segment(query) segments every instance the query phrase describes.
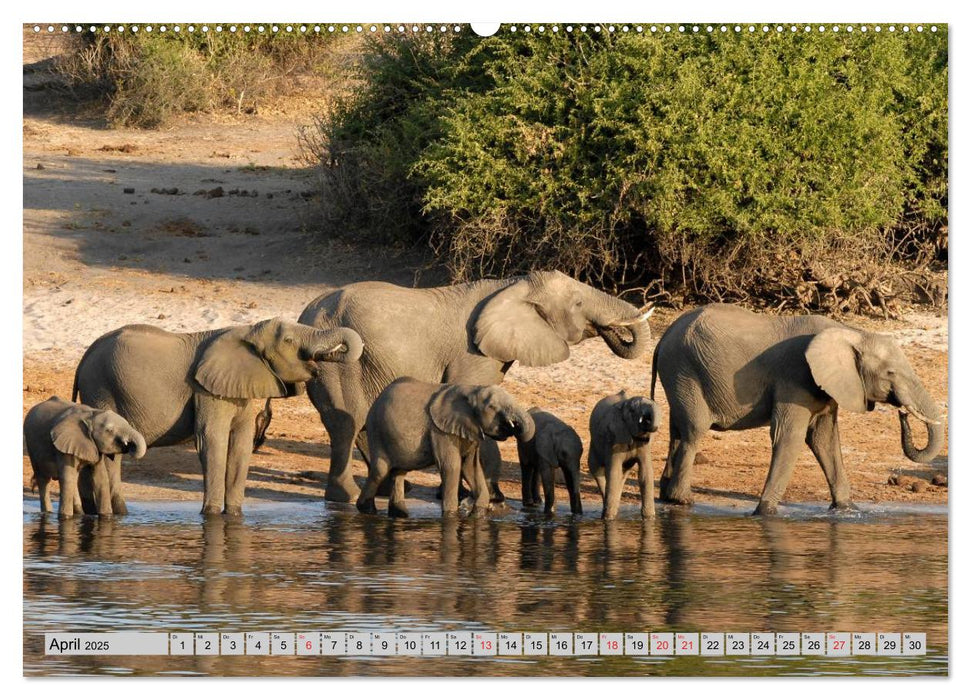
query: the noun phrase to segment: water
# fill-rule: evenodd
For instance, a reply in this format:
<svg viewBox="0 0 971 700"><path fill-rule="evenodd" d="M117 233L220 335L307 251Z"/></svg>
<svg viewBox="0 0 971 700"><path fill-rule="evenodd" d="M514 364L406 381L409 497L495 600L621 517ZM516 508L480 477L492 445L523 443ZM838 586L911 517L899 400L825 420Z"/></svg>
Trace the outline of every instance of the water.
<svg viewBox="0 0 971 700"><path fill-rule="evenodd" d="M606 675L947 675L948 665L947 517L945 507L871 508L850 516L830 516L822 505L791 507L783 518L753 518L711 508L662 510L654 523L641 523L635 506L625 506L619 521L605 525L593 515L550 519L513 510L496 518L441 521L436 504L419 504L408 521L360 515L352 508L314 503L249 504L242 520L200 518L196 502L130 504L131 515L110 521L87 517L61 523L38 513L36 501L26 501L24 519L24 671L26 675L426 675L457 676ZM304 657L44 657L43 632L165 631L274 631L349 630L445 631L449 629L507 631L926 631L928 656L907 658L865 657L597 657L397 659Z"/></svg>

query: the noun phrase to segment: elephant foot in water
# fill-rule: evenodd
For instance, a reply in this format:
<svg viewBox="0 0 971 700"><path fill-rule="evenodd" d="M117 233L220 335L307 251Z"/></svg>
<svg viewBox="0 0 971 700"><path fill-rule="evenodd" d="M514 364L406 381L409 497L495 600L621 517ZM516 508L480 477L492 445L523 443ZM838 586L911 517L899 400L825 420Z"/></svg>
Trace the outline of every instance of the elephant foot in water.
<svg viewBox="0 0 971 700"><path fill-rule="evenodd" d="M337 503L352 503L356 501L360 494L360 489L352 478L344 480L335 480L329 478L325 492L325 500Z"/></svg>
<svg viewBox="0 0 971 700"><path fill-rule="evenodd" d="M778 514L778 505L760 501L753 513L754 516L774 516Z"/></svg>
<svg viewBox="0 0 971 700"><path fill-rule="evenodd" d="M389 503L388 509L388 513L389 517L396 518L409 518L409 513L405 507L397 505L398 504Z"/></svg>
<svg viewBox="0 0 971 700"><path fill-rule="evenodd" d="M857 512L860 510L858 506L851 501L837 502L835 501L831 503L829 510L844 513Z"/></svg>

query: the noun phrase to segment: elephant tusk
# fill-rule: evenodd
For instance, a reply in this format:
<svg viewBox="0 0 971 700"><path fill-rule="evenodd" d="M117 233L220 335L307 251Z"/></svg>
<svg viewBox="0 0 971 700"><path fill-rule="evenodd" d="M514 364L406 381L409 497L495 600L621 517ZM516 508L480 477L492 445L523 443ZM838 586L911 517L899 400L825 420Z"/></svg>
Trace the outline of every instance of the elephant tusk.
<svg viewBox="0 0 971 700"><path fill-rule="evenodd" d="M314 360L318 361L327 357L335 353L345 353L349 349L345 343L342 342L329 349L318 352L314 354Z"/></svg>
<svg viewBox="0 0 971 700"><path fill-rule="evenodd" d="M904 406L901 411L904 415L909 413L919 420L929 425L941 425L941 420L932 420L930 419L912 406Z"/></svg>
<svg viewBox="0 0 971 700"><path fill-rule="evenodd" d="M648 320L653 313L656 307L649 304L638 310L638 315L631 319L624 320L620 320L610 325L621 326L630 326L642 323Z"/></svg>

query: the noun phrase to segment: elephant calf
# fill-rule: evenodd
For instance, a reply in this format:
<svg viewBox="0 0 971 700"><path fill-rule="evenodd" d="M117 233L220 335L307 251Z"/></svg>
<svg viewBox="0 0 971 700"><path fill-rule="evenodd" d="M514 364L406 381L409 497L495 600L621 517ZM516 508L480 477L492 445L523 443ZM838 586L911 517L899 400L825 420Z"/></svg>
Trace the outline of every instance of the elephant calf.
<svg viewBox="0 0 971 700"><path fill-rule="evenodd" d="M378 396L367 415L366 430L370 460L368 478L357 501L360 512L375 513L374 498L381 483L390 475L393 481L388 514L393 517L408 517L404 496L404 472L437 466L442 475L442 510L445 515L457 513L460 480L463 475L473 487L476 511L489 509L490 490L483 471L479 451L485 436L499 441L514 436L519 440L530 440L534 432L533 419L505 391L496 386L454 385L423 382L407 377L394 381Z"/></svg>
<svg viewBox="0 0 971 700"><path fill-rule="evenodd" d="M116 413L66 401L55 396L31 408L24 421L24 433L27 450L38 487L43 512L53 512L48 486L51 479L60 481L59 518L71 518L78 510L106 515L112 515L111 495L103 458L125 453L131 454L138 460L146 453L146 440L123 418ZM83 467L92 470L91 493L86 493L83 501L78 485L79 473Z"/></svg>
<svg viewBox="0 0 971 700"><path fill-rule="evenodd" d="M522 496L524 508L539 505L539 481L542 480L544 497L544 511L553 514L555 505L554 468L559 467L562 471L570 499L571 513L582 514L582 508L579 489L580 477L580 465L583 447L580 437L573 428L551 413L533 407L528 412L535 425L535 433L532 439L518 442L517 446L522 473Z"/></svg>
<svg viewBox="0 0 971 700"><path fill-rule="evenodd" d="M602 518L608 521L616 517L626 476L636 464L639 468L638 478L640 489L642 518L653 518L655 514L653 491L653 473L650 448L651 437L658 429L660 421L660 409L653 401L641 396L629 397L623 391L601 399L594 408L590 417L590 429L591 441L588 460L591 473L596 481L603 500Z"/></svg>

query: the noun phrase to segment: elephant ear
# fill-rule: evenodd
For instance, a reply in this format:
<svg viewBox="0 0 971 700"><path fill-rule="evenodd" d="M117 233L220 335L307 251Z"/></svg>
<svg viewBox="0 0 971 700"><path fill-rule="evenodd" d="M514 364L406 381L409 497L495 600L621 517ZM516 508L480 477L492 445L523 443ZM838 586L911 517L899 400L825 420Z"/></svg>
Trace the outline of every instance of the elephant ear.
<svg viewBox="0 0 971 700"><path fill-rule="evenodd" d="M56 449L63 454L73 455L83 462L92 464L97 463L100 458L100 451L90 435L91 425L87 418L82 417L72 411L68 411L66 415L62 418L52 427L50 435Z"/></svg>
<svg viewBox="0 0 971 700"><path fill-rule="evenodd" d="M484 355L504 363L517 361L526 366L546 366L566 360L570 353L568 345L548 321L549 316L542 304L530 297L529 280L521 280L500 291L485 303L479 314L474 327L474 343Z"/></svg>
<svg viewBox="0 0 971 700"><path fill-rule="evenodd" d="M483 433L477 421L475 413L461 386L448 386L435 393L427 407L428 414L436 428L445 433L458 436L465 440L472 441L482 441Z"/></svg>
<svg viewBox="0 0 971 700"><path fill-rule="evenodd" d="M274 374L258 352L257 348L242 335L232 331L228 331L212 341L204 351L197 365L194 376L197 382L213 395L224 398L244 399L263 398L274 398L288 396L287 386Z"/></svg>
<svg viewBox="0 0 971 700"><path fill-rule="evenodd" d="M845 328L829 328L817 334L807 347L805 354L812 376L817 385L837 402L841 408L855 412L865 412L867 407L863 383L858 364L858 346L860 338L858 332Z"/></svg>

